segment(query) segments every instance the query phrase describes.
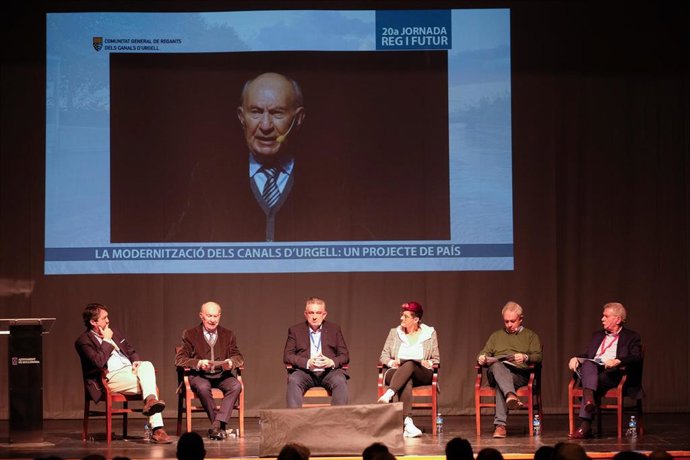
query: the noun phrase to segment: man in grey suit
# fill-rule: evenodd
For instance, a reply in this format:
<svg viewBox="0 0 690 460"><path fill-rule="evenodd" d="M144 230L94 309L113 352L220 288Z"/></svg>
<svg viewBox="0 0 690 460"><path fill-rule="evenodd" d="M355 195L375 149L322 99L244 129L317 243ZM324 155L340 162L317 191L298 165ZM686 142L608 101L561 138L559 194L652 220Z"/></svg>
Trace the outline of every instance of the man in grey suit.
<svg viewBox="0 0 690 460"><path fill-rule="evenodd" d="M305 315L306 321L296 324L289 328L284 353L284 363L293 366L288 379L286 400L288 408L297 408L302 407L304 393L310 388L317 386L322 386L332 393L332 405L346 405L348 401L347 381L349 377L343 366L349 363L349 355L346 343L341 330L337 324L325 321L327 314L325 301L317 297L311 297L306 300Z"/></svg>

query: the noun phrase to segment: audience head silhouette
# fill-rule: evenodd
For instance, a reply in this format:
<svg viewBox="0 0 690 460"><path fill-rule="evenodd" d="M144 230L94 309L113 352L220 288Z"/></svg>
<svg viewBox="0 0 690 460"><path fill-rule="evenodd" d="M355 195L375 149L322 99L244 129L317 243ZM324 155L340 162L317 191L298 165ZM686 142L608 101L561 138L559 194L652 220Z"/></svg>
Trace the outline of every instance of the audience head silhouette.
<svg viewBox="0 0 690 460"><path fill-rule="evenodd" d="M473 450L471 445L469 441L460 437L455 437L449 441L446 445L445 449L446 459L449 460L473 460Z"/></svg>
<svg viewBox="0 0 690 460"><path fill-rule="evenodd" d="M206 453L203 439L197 432L186 432L180 436L177 446L177 451L176 458L179 460L204 460Z"/></svg>
<svg viewBox="0 0 690 460"><path fill-rule="evenodd" d="M655 450L649 453L649 459L654 460L673 460L673 456L668 452L664 450Z"/></svg>
<svg viewBox="0 0 690 460"><path fill-rule="evenodd" d="M625 450L627 451L622 451L613 456L613 460L645 460L648 458L643 454L630 450Z"/></svg>
<svg viewBox="0 0 690 460"><path fill-rule="evenodd" d="M396 458L392 453L388 452L380 452L374 456L372 460L396 460Z"/></svg>
<svg viewBox="0 0 690 460"><path fill-rule="evenodd" d="M502 456L501 452L496 449L492 448L485 448L480 450L477 456L477 460L503 460L503 456Z"/></svg>
<svg viewBox="0 0 690 460"><path fill-rule="evenodd" d="M307 447L301 444L297 443L287 443L281 450L276 460L309 460L311 452Z"/></svg>
<svg viewBox="0 0 690 460"><path fill-rule="evenodd" d="M562 442L555 445L555 453L554 460L588 460L589 458L586 453L583 447L579 444L567 442Z"/></svg>
<svg viewBox="0 0 690 460"><path fill-rule="evenodd" d="M556 451L556 447L544 445L535 451L534 460L554 460Z"/></svg>
<svg viewBox="0 0 690 460"><path fill-rule="evenodd" d="M362 460L373 460L376 455L383 453L389 453L389 450L385 444L379 442L375 442L365 448L362 453Z"/></svg>

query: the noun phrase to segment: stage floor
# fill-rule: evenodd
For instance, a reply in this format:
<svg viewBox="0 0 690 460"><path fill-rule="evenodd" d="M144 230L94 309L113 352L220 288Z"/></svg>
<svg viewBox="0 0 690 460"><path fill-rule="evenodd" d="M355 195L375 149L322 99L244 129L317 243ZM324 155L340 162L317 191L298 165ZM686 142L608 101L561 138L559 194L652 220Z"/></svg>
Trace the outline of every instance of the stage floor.
<svg viewBox="0 0 690 460"><path fill-rule="evenodd" d="M164 445L152 445L144 442L140 437L143 430L143 419L134 415L130 420L129 431L134 438L126 440L114 439L109 449L105 442L103 419L93 420L89 425L94 437L85 443L81 441L81 420L45 420L44 425L44 442L52 444L44 446L8 445L8 421L0 421L0 459L31 459L53 455L68 459L80 459L89 454L98 453L109 459L120 455L134 459L176 459L176 444ZM538 438L529 438L525 418L516 416L509 419L508 438L495 440L491 437L493 429L491 416L482 417L482 437L476 437L474 416L450 416L445 418L444 431L438 437L426 433L420 438L405 440L406 455L437 460L444 456L445 444L454 437L458 436L468 439L472 444L475 454L484 447L493 447L502 452L507 459L530 459L536 449L542 445L552 445L567 440L568 421L566 415L545 415L543 424L545 432ZM661 449L672 452L676 458L690 458L690 414L645 414L645 435L635 441L625 438L618 440L615 435L614 419L604 419L604 436L580 442L592 458L609 458L618 451L631 449L645 452ZM242 438L217 441L206 440L207 459L258 457L260 432L257 418L246 418L245 423L246 435ZM430 418L415 417L419 427L429 430ZM203 436L206 420L199 418L193 422ZM165 419L168 434L174 435L175 420ZM121 433L120 422L114 422L116 432Z"/></svg>

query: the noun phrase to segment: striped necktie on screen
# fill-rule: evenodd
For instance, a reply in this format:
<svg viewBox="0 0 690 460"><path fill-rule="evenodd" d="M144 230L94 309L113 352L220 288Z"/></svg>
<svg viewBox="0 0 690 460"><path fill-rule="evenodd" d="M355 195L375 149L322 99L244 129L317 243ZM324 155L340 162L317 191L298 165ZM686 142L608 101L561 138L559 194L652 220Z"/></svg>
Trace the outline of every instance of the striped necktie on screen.
<svg viewBox="0 0 690 460"><path fill-rule="evenodd" d="M267 168L263 168L262 170L267 179L262 192L262 197L269 210L273 208L279 200L280 196L280 191L277 182L278 177L280 172L280 168L274 167Z"/></svg>

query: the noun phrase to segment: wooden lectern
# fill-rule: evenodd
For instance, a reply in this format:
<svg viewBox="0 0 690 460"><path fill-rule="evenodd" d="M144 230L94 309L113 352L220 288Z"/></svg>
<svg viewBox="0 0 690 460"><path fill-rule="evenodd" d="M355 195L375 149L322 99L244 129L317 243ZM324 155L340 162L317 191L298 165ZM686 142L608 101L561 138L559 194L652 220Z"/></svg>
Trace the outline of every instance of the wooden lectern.
<svg viewBox="0 0 690 460"><path fill-rule="evenodd" d="M12 318L10 319L0 319L0 334L9 335L8 357L9 419L9 444L43 443L43 402L42 355L42 335L49 332L56 318Z"/></svg>

